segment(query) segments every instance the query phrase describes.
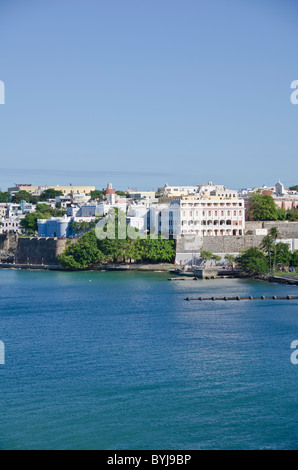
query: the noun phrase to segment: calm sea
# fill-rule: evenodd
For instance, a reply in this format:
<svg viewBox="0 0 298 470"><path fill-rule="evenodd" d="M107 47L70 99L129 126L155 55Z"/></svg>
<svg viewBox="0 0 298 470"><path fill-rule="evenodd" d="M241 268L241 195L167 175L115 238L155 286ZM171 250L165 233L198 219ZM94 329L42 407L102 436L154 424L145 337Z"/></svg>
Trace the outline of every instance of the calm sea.
<svg viewBox="0 0 298 470"><path fill-rule="evenodd" d="M257 301L206 303L184 302L187 295L270 295L297 294L297 288L242 280L168 282L165 274L24 272L20 271L0 271L0 339L6 345L6 364L0 366L0 449L151 449L298 449L298 367L291 364L291 342L298 339L298 301Z"/></svg>

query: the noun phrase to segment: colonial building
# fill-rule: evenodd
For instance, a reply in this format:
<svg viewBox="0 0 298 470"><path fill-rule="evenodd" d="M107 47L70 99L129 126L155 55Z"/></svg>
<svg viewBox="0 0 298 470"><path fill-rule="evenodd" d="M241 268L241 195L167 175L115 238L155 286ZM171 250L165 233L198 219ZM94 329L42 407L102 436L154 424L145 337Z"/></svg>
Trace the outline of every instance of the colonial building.
<svg viewBox="0 0 298 470"><path fill-rule="evenodd" d="M245 228L245 211L243 199L233 198L226 199L213 197L213 198L201 197L203 198L185 198L179 201L175 201L168 207L160 211L158 224L160 233L165 237L168 232L171 237L175 238L181 235L194 235L198 237L217 236L243 236Z"/></svg>
<svg viewBox="0 0 298 470"><path fill-rule="evenodd" d="M194 234L201 237L210 236L240 236L244 235L245 225L245 215L244 200L233 197L228 199L216 198L186 199L180 201L181 229L181 234Z"/></svg>

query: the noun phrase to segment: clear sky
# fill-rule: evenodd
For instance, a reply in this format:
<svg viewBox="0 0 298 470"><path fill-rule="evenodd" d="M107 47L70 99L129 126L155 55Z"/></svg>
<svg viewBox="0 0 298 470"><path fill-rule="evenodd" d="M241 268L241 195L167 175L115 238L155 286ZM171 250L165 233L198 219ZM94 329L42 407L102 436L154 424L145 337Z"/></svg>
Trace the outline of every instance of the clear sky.
<svg viewBox="0 0 298 470"><path fill-rule="evenodd" d="M6 85L6 105L0 105L0 186L11 185L15 182L28 182L44 184L92 184L100 188L111 180L117 188L125 189L131 186L151 189L164 184L198 184L210 181L236 188L276 183L279 178L287 185L298 184L298 107L290 103L290 83L298 78L298 0L0 0L0 78Z"/></svg>

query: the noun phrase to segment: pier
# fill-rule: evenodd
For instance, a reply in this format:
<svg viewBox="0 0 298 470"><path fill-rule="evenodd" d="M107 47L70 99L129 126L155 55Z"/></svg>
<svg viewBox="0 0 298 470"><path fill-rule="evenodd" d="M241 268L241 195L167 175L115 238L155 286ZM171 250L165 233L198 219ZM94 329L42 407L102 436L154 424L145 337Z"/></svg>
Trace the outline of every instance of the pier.
<svg viewBox="0 0 298 470"><path fill-rule="evenodd" d="M263 300L298 300L298 296L293 296L290 295L286 296L282 296L284 297L276 296L272 296L268 297L268 296L255 297L251 296L247 297L242 297L238 296L234 297L226 297L216 298L218 297L205 298L201 297L197 298L192 298L188 297L184 300L189 301L234 301Z"/></svg>

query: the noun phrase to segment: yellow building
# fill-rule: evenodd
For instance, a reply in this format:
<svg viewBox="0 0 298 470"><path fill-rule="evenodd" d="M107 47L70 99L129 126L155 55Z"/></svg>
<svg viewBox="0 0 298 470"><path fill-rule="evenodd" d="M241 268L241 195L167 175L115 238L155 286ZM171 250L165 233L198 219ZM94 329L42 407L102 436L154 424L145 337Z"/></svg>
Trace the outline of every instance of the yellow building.
<svg viewBox="0 0 298 470"><path fill-rule="evenodd" d="M95 186L58 186L60 185L54 186L36 186L24 184L18 184L17 186L20 192L21 191L26 191L30 194L39 196L44 191L49 189L53 189L57 191L61 191L66 197L66 195L75 194L80 194L85 193L86 195L90 195L92 191L95 191Z"/></svg>

